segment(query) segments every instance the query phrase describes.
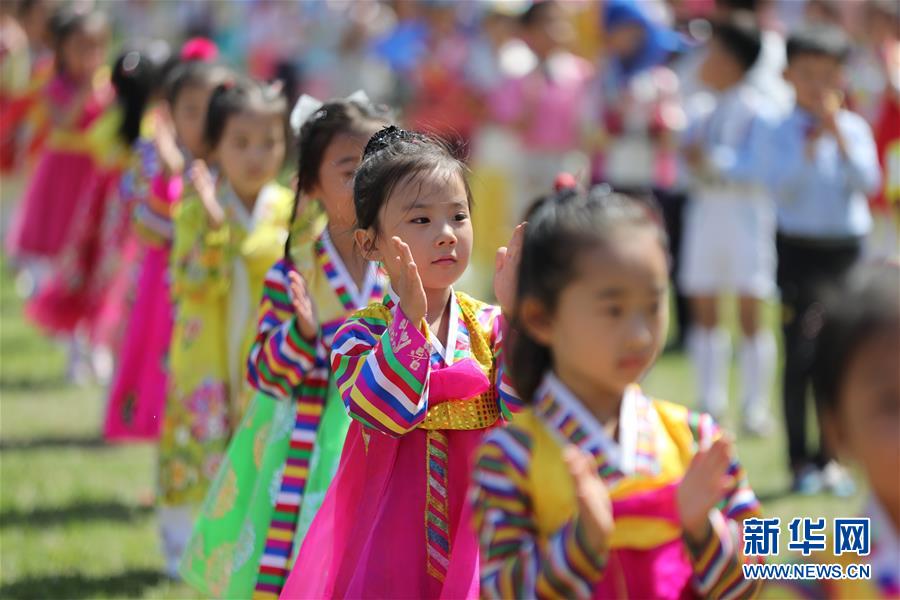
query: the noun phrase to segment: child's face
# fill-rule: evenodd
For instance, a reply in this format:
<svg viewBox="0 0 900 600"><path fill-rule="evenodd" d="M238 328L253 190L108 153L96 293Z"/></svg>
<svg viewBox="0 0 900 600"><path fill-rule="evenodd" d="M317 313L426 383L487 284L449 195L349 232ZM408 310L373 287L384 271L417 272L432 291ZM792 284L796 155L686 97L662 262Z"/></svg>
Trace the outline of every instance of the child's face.
<svg viewBox="0 0 900 600"><path fill-rule="evenodd" d="M397 185L387 200L379 216L379 230L375 245L379 255L383 256L394 250L388 247L392 237L398 236L409 246L424 288L436 290L449 288L461 277L468 265L473 241L473 232L467 195L461 176L455 173L433 173L419 175Z"/></svg>
<svg viewBox="0 0 900 600"><path fill-rule="evenodd" d="M265 185L272 181L277 175L282 165L285 154L285 133L282 115L247 111L231 116L226 123L221 139L215 152L215 156L223 176L241 198L255 198Z"/></svg>
<svg viewBox="0 0 900 600"><path fill-rule="evenodd" d="M314 189L309 194L320 201L328 216L329 223L339 229L351 230L355 222L355 214L353 202L353 175L360 162L365 145L370 135L357 135L341 133L334 136L325 151L319 168L318 181Z"/></svg>
<svg viewBox="0 0 900 600"><path fill-rule="evenodd" d="M842 78L842 66L839 60L828 56L815 54L803 54L792 58L785 72L785 79L795 88L797 105L813 114L821 116L831 96L840 93Z"/></svg>
<svg viewBox="0 0 900 600"><path fill-rule="evenodd" d="M726 90L741 81L743 74L736 60L723 48L721 43L714 37L710 41L705 59L701 64L699 73L701 81L713 90L720 91Z"/></svg>
<svg viewBox="0 0 900 600"><path fill-rule="evenodd" d="M830 446L835 449L840 457L850 459L861 467L874 495L885 507L900 507L900 384L897 373L897 366L900 362L900 343L895 326L868 337L849 359L838 394L837 409L823 415L823 429Z"/></svg>
<svg viewBox="0 0 900 600"><path fill-rule="evenodd" d="M184 146L193 158L204 158L206 153L203 135L207 109L212 91L212 86L200 85L182 87L175 100L174 104L171 108L173 124L179 143Z"/></svg>
<svg viewBox="0 0 900 600"><path fill-rule="evenodd" d="M538 56L545 57L558 48L563 47L570 43L574 35L574 30L563 9L557 4L546 8L539 19L526 28L525 37L528 44Z"/></svg>
<svg viewBox="0 0 900 600"><path fill-rule="evenodd" d="M63 41L61 48L62 61L65 66L65 72L70 79L81 84L87 84L91 82L95 72L104 64L107 46L107 35L105 29L79 31L71 35Z"/></svg>
<svg viewBox="0 0 900 600"><path fill-rule="evenodd" d="M607 243L581 255L577 265L579 276L562 291L552 314L545 317L527 318L528 331L552 350L555 371L560 378L576 390L621 395L628 385L639 380L655 359L664 340L668 315L667 297L668 283L667 259L655 232L648 226L615 233Z"/></svg>

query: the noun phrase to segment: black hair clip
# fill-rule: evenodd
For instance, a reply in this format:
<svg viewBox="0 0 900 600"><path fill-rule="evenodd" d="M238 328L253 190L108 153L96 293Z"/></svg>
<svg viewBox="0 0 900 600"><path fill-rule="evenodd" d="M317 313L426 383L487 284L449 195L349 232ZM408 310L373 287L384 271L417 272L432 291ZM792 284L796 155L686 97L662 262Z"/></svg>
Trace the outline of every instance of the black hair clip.
<svg viewBox="0 0 900 600"><path fill-rule="evenodd" d="M366 146L363 155L364 158L387 148L398 142L405 141L421 141L423 138L420 134L402 129L396 126L392 125L383 128L377 132L371 137Z"/></svg>

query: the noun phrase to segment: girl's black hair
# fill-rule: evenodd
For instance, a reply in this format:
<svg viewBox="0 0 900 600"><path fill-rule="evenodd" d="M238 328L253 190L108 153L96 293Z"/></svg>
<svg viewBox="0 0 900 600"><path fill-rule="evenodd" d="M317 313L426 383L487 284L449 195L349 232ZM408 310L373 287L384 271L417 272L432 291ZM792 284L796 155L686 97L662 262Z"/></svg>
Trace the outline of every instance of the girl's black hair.
<svg viewBox="0 0 900 600"><path fill-rule="evenodd" d="M319 174L324 154L334 138L341 134L366 135L377 125L390 123L392 116L386 106L344 99L336 99L325 103L303 123L298 133L297 147L298 153L297 186L290 221L293 225L302 195L311 191L319 182ZM290 257L291 236L285 242L285 257Z"/></svg>
<svg viewBox="0 0 900 600"><path fill-rule="evenodd" d="M745 73L751 69L757 61L762 49L761 33L751 14L739 14L713 24L713 36L719 43L722 48L735 59Z"/></svg>
<svg viewBox="0 0 900 600"><path fill-rule="evenodd" d="M518 276L517 305L527 298L535 299L549 312L555 311L561 292L578 276L579 258L585 251L606 243L614 232L633 227L652 227L657 233L659 242L664 252L668 252L668 243L658 215L648 203L617 193L610 193L608 186L600 186L587 192L571 188L542 197L529 210ZM530 400L534 395L545 372L552 367L552 350L533 339L519 322L519 315L513 315L514 332L511 337L510 370L514 385L521 398Z"/></svg>
<svg viewBox="0 0 900 600"><path fill-rule="evenodd" d="M164 96L170 107L174 107L182 91L191 88L213 86L217 85L229 77L230 73L226 67L213 63L198 61L188 61L168 66L164 78Z"/></svg>
<svg viewBox="0 0 900 600"><path fill-rule="evenodd" d="M851 358L863 343L872 336L886 331L900 336L900 265L888 263L855 266L840 287L824 302L824 314L816 341L815 357L813 362L812 377L816 403L819 413L835 411L838 407L840 389Z"/></svg>
<svg viewBox="0 0 900 600"><path fill-rule="evenodd" d="M533 2L529 8L520 15L519 20L520 24L525 27L530 27L539 22L550 9L554 9L558 7L558 2L555 0L545 0L538 2Z"/></svg>
<svg viewBox="0 0 900 600"><path fill-rule="evenodd" d="M170 50L165 42L155 41L140 49L135 48L123 52L114 63L111 80L116 92L116 100L122 110L122 122L118 132L121 139L129 146L133 144L140 134L141 122L146 109L161 87L163 73L170 58Z"/></svg>
<svg viewBox="0 0 900 600"><path fill-rule="evenodd" d="M377 234L379 213L396 186L418 176L434 173L449 177L458 176L462 180L470 208L472 203L472 194L466 178L467 168L461 160L457 159L444 143L427 135L390 126L381 130L370 139L365 149L362 162L355 175L353 196L358 228L363 229L375 228Z"/></svg>
<svg viewBox="0 0 900 600"><path fill-rule="evenodd" d="M228 121L233 116L250 111L282 116L285 128L287 128L287 102L282 93L280 86L267 85L245 77L239 77L232 80L228 80L216 86L211 95L207 112L204 131L204 140L209 149L215 149L221 141Z"/></svg>
<svg viewBox="0 0 900 600"><path fill-rule="evenodd" d="M56 68L58 73L65 73L65 66L60 58L62 46L69 38L77 33L94 28L107 28L107 17L101 12L89 12L78 10L68 5L63 5L56 9L49 19L48 26L52 40L54 52L57 57Z"/></svg>

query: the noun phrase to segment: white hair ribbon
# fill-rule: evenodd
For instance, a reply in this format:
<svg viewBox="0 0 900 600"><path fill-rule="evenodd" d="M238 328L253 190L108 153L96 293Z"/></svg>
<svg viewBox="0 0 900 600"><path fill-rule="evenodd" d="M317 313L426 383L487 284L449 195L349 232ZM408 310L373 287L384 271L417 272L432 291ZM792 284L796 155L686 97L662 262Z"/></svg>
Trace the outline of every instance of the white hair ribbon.
<svg viewBox="0 0 900 600"><path fill-rule="evenodd" d="M312 118L322 107L324 103L309 95L303 94L297 101L291 112L290 118L289 122L292 130L295 135L299 135L300 130L304 124ZM370 97L361 89L346 97L346 100L365 105L371 104Z"/></svg>

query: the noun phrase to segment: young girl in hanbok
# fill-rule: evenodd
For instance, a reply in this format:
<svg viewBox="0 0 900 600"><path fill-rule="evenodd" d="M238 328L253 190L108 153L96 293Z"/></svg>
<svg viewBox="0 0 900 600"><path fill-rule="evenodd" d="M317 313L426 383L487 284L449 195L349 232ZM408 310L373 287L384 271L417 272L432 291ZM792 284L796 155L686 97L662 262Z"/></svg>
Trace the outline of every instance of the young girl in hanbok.
<svg viewBox="0 0 900 600"><path fill-rule="evenodd" d="M281 259L270 268L263 286L256 340L250 352L247 377L257 392L232 440L206 500L181 566L183 578L207 596L223 598L277 597L288 574L291 561L333 478L350 420L331 377L330 352L334 333L347 315L383 298L387 281L381 269L355 252L352 179L367 140L386 123L387 115L360 93L324 104L303 95L291 116L298 129L298 186L292 213L292 231Z"/></svg>
<svg viewBox="0 0 900 600"><path fill-rule="evenodd" d="M129 224L127 207L119 188L121 176L131 159L133 146L143 128L147 127L145 116L169 53L161 45L157 51L135 48L124 51L114 63L111 78L117 100L88 129L87 138L92 150L94 174L78 200L69 240L59 254L48 281L26 305L26 315L39 326L52 334L72 336L77 351L70 366L71 373L79 380L90 371L102 381L108 381L111 375L113 353L118 350L124 329L122 325L128 302L137 247ZM85 359L88 346L92 349L90 365Z"/></svg>
<svg viewBox="0 0 900 600"><path fill-rule="evenodd" d="M392 127L379 132L369 142L355 179L356 243L365 257L383 262L392 286L382 303L372 305L348 319L334 336L332 366L338 390L354 421L348 433L337 474L304 540L281 597L461 598L478 596L478 552L465 501L472 455L484 431L499 425L518 401L503 376L502 344L504 324L503 311L452 289L468 264L473 238L470 216L470 197L462 166L443 146L426 137ZM495 289L501 305L508 307L513 293L521 226L508 249L498 251Z"/></svg>
<svg viewBox="0 0 900 600"><path fill-rule="evenodd" d="M51 130L17 213L7 244L8 253L23 266L30 266L33 277L38 281L48 262L52 262L66 245L86 187L90 184L95 173L92 147L87 138L88 129L113 99L113 91L109 83L108 71L103 68L109 32L106 19L102 14L77 12L69 8L61 8L53 15L50 25L54 43L56 74L47 86L35 109L46 114Z"/></svg>
<svg viewBox="0 0 900 600"><path fill-rule="evenodd" d="M245 383L245 358L255 335L255 305L267 270L282 253L287 234L292 200L292 192L274 182L285 156L286 102L278 90L248 80L228 81L218 86L212 93L206 117L203 140L210 152L208 158L219 168L219 180L215 181L203 161L197 160L191 167L192 190L186 194L174 213L174 236L171 254L172 294L177 307L170 351L170 382L161 441L159 473L162 536L168 573L177 577L177 565L191 532L193 511L203 499L223 457L228 440L250 398L250 388Z"/></svg>
<svg viewBox="0 0 900 600"><path fill-rule="evenodd" d="M169 254L172 243L172 212L183 191L183 174L192 157L203 158L202 129L210 94L228 73L223 67L203 62L185 62L173 68L164 81L165 101L154 113L152 136L142 136L135 143L132 165L122 177L123 199L131 205L132 225L141 247L141 256L134 301L125 328L123 345L118 355L117 368L111 385L104 429L106 439L112 441L139 440L158 440L162 426L168 378L167 360L174 316L168 271Z"/></svg>
<svg viewBox="0 0 900 600"><path fill-rule="evenodd" d="M19 199L34 157L31 141L37 142L29 132L33 124L29 118L32 109L53 73L53 55L47 46L49 36L47 3L40 1L31 2L5 3L0 7L0 37L4 40L0 44L0 111L3 115L0 125L0 174L3 178L3 184L0 188L0 218L2 222L0 235L5 235L9 210Z"/></svg>
<svg viewBox="0 0 900 600"><path fill-rule="evenodd" d="M505 428L489 432L477 454L472 498L481 551L481 593L483 597L646 598L744 597L752 592L755 582L743 579L739 530L742 519L759 514L759 506L727 437L723 437L708 415L696 414L677 404L648 398L636 383L653 362L666 336L668 275L666 241L659 224L645 205L622 195L566 190L544 199L531 213L523 246L516 307L516 332L508 356L514 386L530 404Z"/></svg>

